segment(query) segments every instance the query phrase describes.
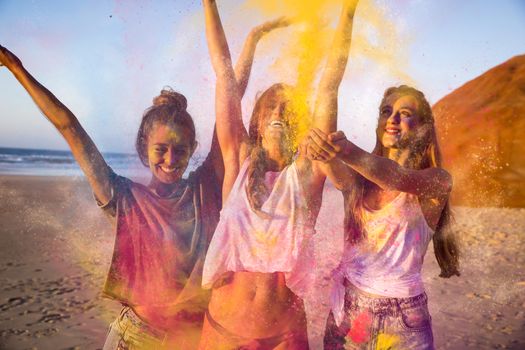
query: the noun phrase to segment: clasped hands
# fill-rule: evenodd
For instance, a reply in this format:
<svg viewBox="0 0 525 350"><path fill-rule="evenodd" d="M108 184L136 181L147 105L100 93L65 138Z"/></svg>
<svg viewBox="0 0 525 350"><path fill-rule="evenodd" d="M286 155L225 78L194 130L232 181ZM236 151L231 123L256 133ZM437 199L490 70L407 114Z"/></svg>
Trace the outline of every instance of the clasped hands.
<svg viewBox="0 0 525 350"><path fill-rule="evenodd" d="M350 151L349 149L351 144L346 137L343 131L339 131L327 134L317 128L312 128L304 139L300 147L302 152L305 154L308 159L323 162L328 162L339 156L340 156Z"/></svg>

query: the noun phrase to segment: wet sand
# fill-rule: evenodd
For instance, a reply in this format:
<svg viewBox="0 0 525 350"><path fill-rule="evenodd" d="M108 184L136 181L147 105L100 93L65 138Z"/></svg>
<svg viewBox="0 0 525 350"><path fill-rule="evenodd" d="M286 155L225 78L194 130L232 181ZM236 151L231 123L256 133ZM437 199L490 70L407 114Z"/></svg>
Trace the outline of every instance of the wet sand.
<svg viewBox="0 0 525 350"><path fill-rule="evenodd" d="M114 318L119 308L119 304L99 296L111 255L113 236L110 222L96 206L88 186L81 178L66 178L14 176L1 176L0 181L0 250L0 349L96 349L102 347L109 322Z"/></svg>
<svg viewBox="0 0 525 350"><path fill-rule="evenodd" d="M19 176L0 176L0 349L101 349L109 323L113 320L120 308L116 302L100 297L100 292L109 263L113 244L113 231L110 223L94 203L88 186L82 178L70 178ZM496 348L525 349L525 209L469 208L456 208L456 221L454 228L461 236L464 247L461 277L447 280L437 277L439 270L430 247L425 260L424 277L429 297L437 349L491 349ZM342 203L339 193L324 197L329 204L322 210L317 238L317 255L320 262L317 292L306 303L309 316L312 349L319 349L327 311L327 282L323 275L336 263L342 246L340 233L334 225L340 218Z"/></svg>

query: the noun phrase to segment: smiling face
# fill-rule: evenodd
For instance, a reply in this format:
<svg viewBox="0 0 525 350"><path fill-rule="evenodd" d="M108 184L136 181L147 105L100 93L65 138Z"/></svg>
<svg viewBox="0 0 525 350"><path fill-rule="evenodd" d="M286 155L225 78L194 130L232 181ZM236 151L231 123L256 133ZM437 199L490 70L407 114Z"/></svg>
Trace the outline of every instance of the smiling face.
<svg viewBox="0 0 525 350"><path fill-rule="evenodd" d="M191 131L187 127L176 124L166 124L156 123L148 136L147 144L148 164L152 173L157 180L165 184L171 184L180 180L186 169L190 159L195 149L195 145Z"/></svg>
<svg viewBox="0 0 525 350"><path fill-rule="evenodd" d="M385 148L395 148L402 149L412 146L417 140L417 132L422 123L419 113L419 105L417 99L410 95L406 95L392 94L385 99L380 109L380 115L378 123L377 134L378 139Z"/></svg>
<svg viewBox="0 0 525 350"><path fill-rule="evenodd" d="M259 124L259 133L262 139L262 147L267 148L277 145L284 146L288 146L290 138L290 125L287 117L286 102L283 98L278 98L274 101L270 101L266 108L266 112L267 114L262 117Z"/></svg>

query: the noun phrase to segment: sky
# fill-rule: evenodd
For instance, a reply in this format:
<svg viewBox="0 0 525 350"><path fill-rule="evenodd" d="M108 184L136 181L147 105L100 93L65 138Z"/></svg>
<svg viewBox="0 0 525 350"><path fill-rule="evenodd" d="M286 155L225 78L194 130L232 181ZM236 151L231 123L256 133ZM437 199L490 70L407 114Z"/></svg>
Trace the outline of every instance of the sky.
<svg viewBox="0 0 525 350"><path fill-rule="evenodd" d="M58 97L74 113L101 151L133 153L135 137L143 112L164 86L169 86L187 96L189 111L196 123L199 153L206 154L209 148L214 118L214 76L207 52L201 1L124 0L86 1L0 0L0 43L19 56L27 70ZM407 83L422 90L432 104L473 78L516 55L525 54L525 0L490 1L486 0L361 0L355 17L354 36L365 36L375 46L366 50L361 46L352 46L348 65L339 95L339 128L360 146L370 150L375 142L374 136L378 105L384 90L389 86ZM28 95L5 67L0 67L0 147L67 149L67 145L54 128L38 110ZM248 121L257 94L276 82L294 83L294 64L282 57L294 33L301 30L301 24L269 34L259 44L249 86L243 101L244 120ZM285 13L263 11L256 0L224 0L218 2L234 61L239 53L246 35L253 26ZM335 8L324 14L328 26L335 26L339 9ZM367 20L370 7L382 13L382 20L373 23Z"/></svg>

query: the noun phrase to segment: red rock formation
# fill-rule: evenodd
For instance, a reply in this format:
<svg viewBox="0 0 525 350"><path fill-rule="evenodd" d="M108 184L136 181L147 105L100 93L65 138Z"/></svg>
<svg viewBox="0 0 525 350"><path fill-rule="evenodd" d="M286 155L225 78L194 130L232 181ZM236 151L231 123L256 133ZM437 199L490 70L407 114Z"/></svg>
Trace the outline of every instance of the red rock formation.
<svg viewBox="0 0 525 350"><path fill-rule="evenodd" d="M479 207L492 206L525 207L525 55L521 55L491 69L480 76L470 81L443 98L433 106L445 167L451 172L454 178L454 188L452 198L454 204Z"/></svg>

